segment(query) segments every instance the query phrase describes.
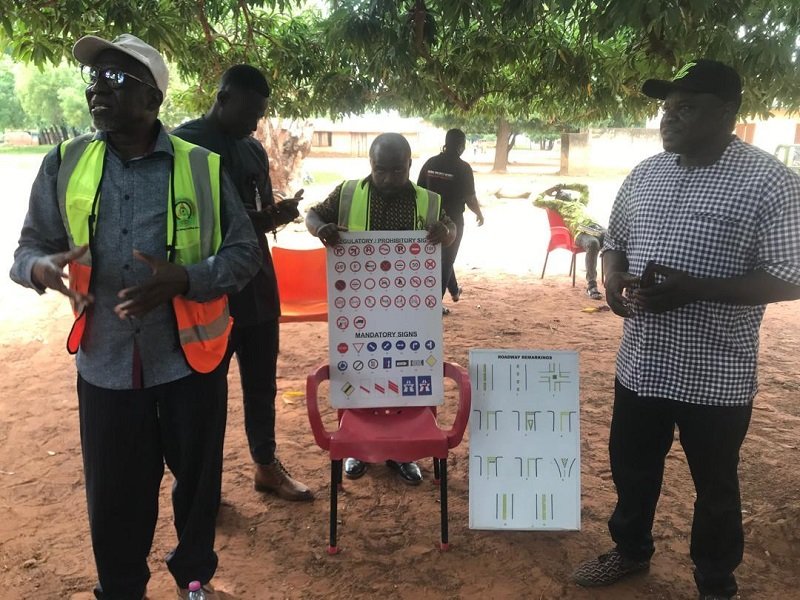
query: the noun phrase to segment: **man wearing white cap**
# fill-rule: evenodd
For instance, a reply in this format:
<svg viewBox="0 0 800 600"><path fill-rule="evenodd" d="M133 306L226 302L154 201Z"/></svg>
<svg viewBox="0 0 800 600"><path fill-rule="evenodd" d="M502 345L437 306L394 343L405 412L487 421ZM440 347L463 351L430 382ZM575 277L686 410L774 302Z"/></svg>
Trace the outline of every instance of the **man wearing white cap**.
<svg viewBox="0 0 800 600"><path fill-rule="evenodd" d="M76 319L67 341L69 351L77 354L79 413L91 536L99 580L94 592L98 599L143 599L149 577L147 560L157 519L159 490L165 461L173 475L172 499L178 543L167 557L167 565L178 586L178 597L188 598L188 584L195 579L205 585L207 599L215 597L209 583L218 565L214 547L215 518L219 505L227 394L225 358L231 324L226 295L240 290L259 268L259 246L233 184L221 169L218 155L168 135L156 117L167 89L168 70L158 51L128 33L110 41L89 35L77 41L72 52L82 66L88 104L97 133L68 140L48 154L36 179L10 277L42 294L49 288L70 297ZM65 286L63 270L69 266L69 283Z"/></svg>

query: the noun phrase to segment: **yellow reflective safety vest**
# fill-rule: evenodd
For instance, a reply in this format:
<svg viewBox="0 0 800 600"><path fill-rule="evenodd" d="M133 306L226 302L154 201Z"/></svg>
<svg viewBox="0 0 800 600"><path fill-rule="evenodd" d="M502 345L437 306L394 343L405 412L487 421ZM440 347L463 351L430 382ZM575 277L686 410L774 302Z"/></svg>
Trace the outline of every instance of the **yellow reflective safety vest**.
<svg viewBox="0 0 800 600"><path fill-rule="evenodd" d="M195 264L215 254L221 245L220 208L220 156L205 149L170 135L174 156L166 209L168 217L165 238L168 260L181 265ZM60 212L67 231L70 249L89 244L90 250L79 259L69 264L69 288L87 295L91 286L91 244L101 202L100 194L107 143L88 134L62 142L59 148L60 163L57 181L57 194ZM188 364L195 372L206 373L213 371L224 358L233 321L229 312L227 295L205 302L195 302L178 295L172 299L181 347ZM67 349L72 355L78 351L86 324L85 307L73 306L75 320L67 341Z"/></svg>
<svg viewBox="0 0 800 600"><path fill-rule="evenodd" d="M369 212L369 182L365 179L360 180L348 180L343 183L340 191L339 214L338 225L347 227L348 231L370 231ZM441 207L441 195L413 184L416 194L416 199L414 225L413 230L423 230L438 221Z"/></svg>

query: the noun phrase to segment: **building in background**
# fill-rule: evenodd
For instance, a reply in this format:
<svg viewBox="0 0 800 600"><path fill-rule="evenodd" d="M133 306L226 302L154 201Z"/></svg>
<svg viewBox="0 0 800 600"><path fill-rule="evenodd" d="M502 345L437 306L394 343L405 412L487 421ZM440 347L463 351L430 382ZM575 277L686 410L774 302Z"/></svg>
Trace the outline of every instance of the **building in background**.
<svg viewBox="0 0 800 600"><path fill-rule="evenodd" d="M322 118L313 119L312 153L317 156L367 157L369 148L372 142L381 132L392 131L402 134L410 143L414 157L428 154L432 148L439 147L443 131L432 126L421 118L406 118L393 111L382 113L347 117L337 120Z"/></svg>

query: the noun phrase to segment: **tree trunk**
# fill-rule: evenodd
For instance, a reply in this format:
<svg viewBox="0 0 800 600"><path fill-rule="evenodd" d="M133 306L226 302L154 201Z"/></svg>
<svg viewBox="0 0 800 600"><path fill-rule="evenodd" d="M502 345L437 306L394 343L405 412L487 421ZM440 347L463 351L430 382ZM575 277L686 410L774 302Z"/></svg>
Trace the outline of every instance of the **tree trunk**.
<svg viewBox="0 0 800 600"><path fill-rule="evenodd" d="M516 142L516 139L518 134L515 132L513 132L509 134L509 140L506 151L506 156L507 162L511 151L514 147Z"/></svg>
<svg viewBox="0 0 800 600"><path fill-rule="evenodd" d="M510 145L511 127L507 120L501 117L497 120L495 155L492 172L501 173L507 172L508 158L508 153L510 150Z"/></svg>
<svg viewBox="0 0 800 600"><path fill-rule="evenodd" d="M301 169L303 160L310 152L313 129L310 121L288 121L278 118L274 124L272 119L260 119L255 135L264 147L269 158L269 169L273 190L287 196L291 196L302 187Z"/></svg>

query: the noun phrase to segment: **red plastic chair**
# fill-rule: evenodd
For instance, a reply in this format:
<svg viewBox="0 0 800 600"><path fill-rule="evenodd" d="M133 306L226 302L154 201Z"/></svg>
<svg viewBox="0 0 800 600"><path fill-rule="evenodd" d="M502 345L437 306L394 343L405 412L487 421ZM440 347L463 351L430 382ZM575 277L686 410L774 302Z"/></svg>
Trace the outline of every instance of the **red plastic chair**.
<svg viewBox="0 0 800 600"><path fill-rule="evenodd" d="M579 247L574 244L574 240L561 215L556 211L550 208L544 208L547 216L550 227L550 237L543 267L541 278L543 280L545 272L548 258L551 251L557 249L565 249L572 252L569 275L572 275L572 285L575 286L576 282L576 257L578 253L586 252L583 248Z"/></svg>
<svg viewBox="0 0 800 600"><path fill-rule="evenodd" d="M326 261L326 249L323 247L311 249L292 249L274 246L271 250L279 291L281 311L280 322L328 321Z"/></svg>
<svg viewBox="0 0 800 600"><path fill-rule="evenodd" d="M448 550L447 461L448 451L461 443L468 420L471 406L471 393L468 372L457 364L444 362L444 376L456 382L459 390L459 405L452 427L448 429L441 429L437 421L436 407L430 406L357 409L339 409L339 428L331 433L325 429L321 419L317 395L319 385L330 377L329 365L323 365L307 377L306 393L308 414L314 438L319 447L329 452L331 461L330 532L328 554L337 554L337 513L338 491L342 483L343 460L349 456L368 462L379 462L389 459L406 462L433 456L434 470L434 482L440 486L441 524L440 549Z"/></svg>

